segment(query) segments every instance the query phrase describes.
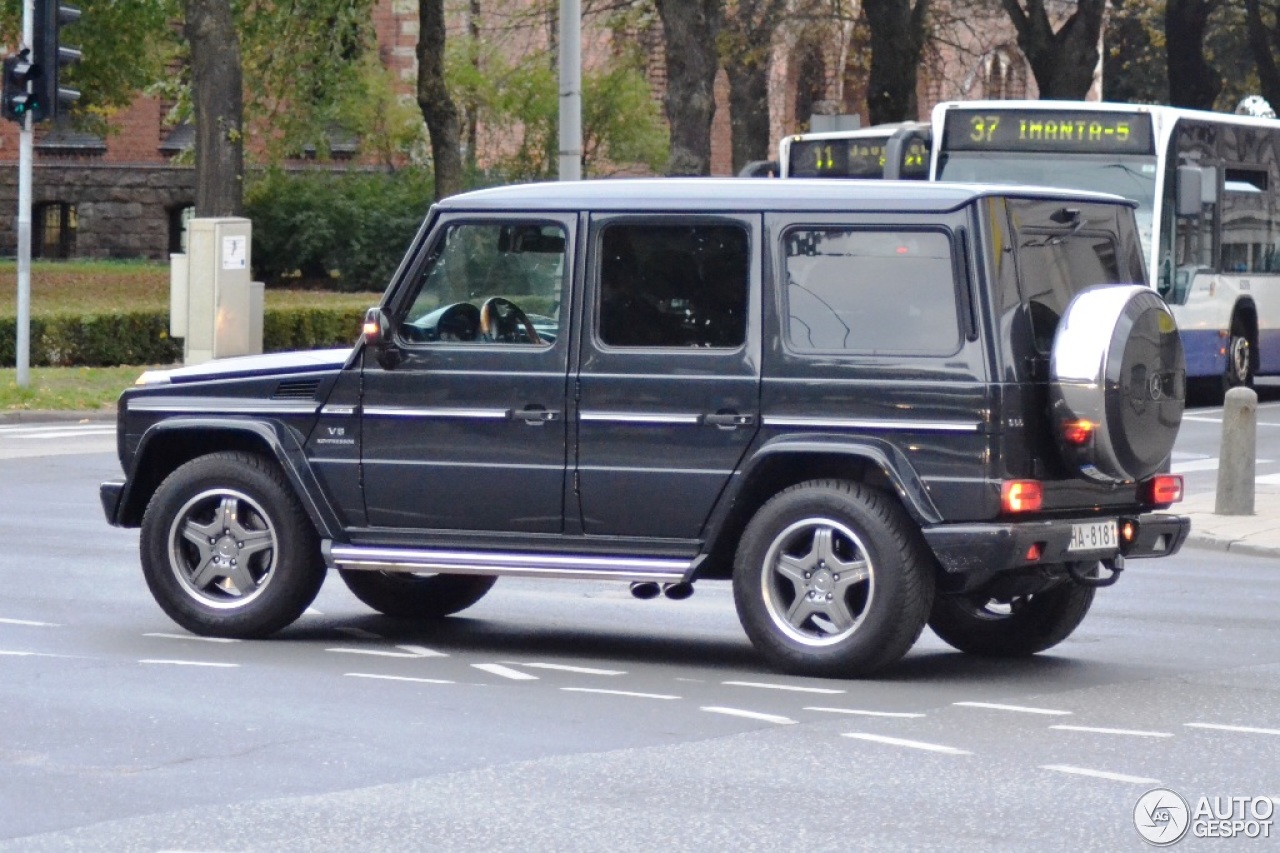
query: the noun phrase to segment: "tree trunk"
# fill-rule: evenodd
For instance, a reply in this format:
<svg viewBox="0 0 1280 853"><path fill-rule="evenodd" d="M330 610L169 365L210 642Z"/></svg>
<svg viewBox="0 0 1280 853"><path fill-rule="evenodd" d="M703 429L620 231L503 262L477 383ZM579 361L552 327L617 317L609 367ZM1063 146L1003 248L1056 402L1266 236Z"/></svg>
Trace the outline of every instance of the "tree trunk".
<svg viewBox="0 0 1280 853"><path fill-rule="evenodd" d="M667 77L664 104L670 128L670 152L666 173L681 176L710 174L711 142L711 126L715 111L714 82L718 66L717 41L723 21L723 0L655 0L664 30Z"/></svg>
<svg viewBox="0 0 1280 853"><path fill-rule="evenodd" d="M1277 66L1276 51L1280 46L1280 12L1276 13L1275 28L1269 28L1263 21L1259 0L1245 0L1249 44L1256 64L1262 96L1273 106L1280 104L1280 70Z"/></svg>
<svg viewBox="0 0 1280 853"><path fill-rule="evenodd" d="M195 154L196 164L195 216L200 217L239 216L242 212L244 164L243 151L243 99L240 46L228 0L186 0L184 32L191 49L192 83L196 132Z"/></svg>
<svg viewBox="0 0 1280 853"><path fill-rule="evenodd" d="M436 195L437 200L461 192L464 186L464 175L460 147L460 124L459 111L449 95L444 76L444 60L446 35L443 0L419 0L420 32L417 48L418 69L417 100L427 126L431 144Z"/></svg>
<svg viewBox="0 0 1280 853"><path fill-rule="evenodd" d="M730 87L729 95L733 170L736 175L750 161L770 158L770 125L768 88L773 38L787 11L789 0L738 0L736 8L726 15L722 45L723 61Z"/></svg>
<svg viewBox="0 0 1280 853"><path fill-rule="evenodd" d="M1168 0L1165 17L1167 61L1169 80L1169 103L1174 106L1211 110L1222 87L1221 76L1207 62L1204 55L1204 45L1209 16L1217 4L1217 0Z"/></svg>
<svg viewBox="0 0 1280 853"><path fill-rule="evenodd" d="M1084 99L1092 86L1099 58L1098 44L1105 11L1105 0L1078 0L1076 10L1055 34L1046 7L1045 0L1001 0L1018 34L1018 44L1030 64L1042 99Z"/></svg>
<svg viewBox="0 0 1280 853"><path fill-rule="evenodd" d="M914 8L909 0L864 0L863 9L870 32L871 60L867 97L868 113L871 124L916 120L918 116L916 85L920 58L926 39L926 28L929 0L916 0Z"/></svg>

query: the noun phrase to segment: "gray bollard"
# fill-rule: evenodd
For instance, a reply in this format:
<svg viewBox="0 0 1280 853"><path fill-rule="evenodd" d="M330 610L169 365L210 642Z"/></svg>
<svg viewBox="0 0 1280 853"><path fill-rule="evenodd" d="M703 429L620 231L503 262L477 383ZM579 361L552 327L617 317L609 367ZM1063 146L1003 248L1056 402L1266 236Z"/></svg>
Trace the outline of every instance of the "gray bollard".
<svg viewBox="0 0 1280 853"><path fill-rule="evenodd" d="M1225 396L1215 509L1216 515L1253 515L1255 511L1255 491L1257 394L1253 389L1238 387L1229 390Z"/></svg>

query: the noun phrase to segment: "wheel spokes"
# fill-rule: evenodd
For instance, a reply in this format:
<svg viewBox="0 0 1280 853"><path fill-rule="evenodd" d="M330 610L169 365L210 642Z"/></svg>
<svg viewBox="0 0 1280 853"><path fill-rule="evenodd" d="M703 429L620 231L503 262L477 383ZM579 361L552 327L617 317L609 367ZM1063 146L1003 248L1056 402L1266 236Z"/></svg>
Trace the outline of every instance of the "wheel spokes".
<svg viewBox="0 0 1280 853"><path fill-rule="evenodd" d="M862 553L861 544L848 532L832 522L815 520L792 529L789 534L780 538L781 547L791 546L789 551L776 552L772 565L774 595L778 596L775 617L784 620L794 634L812 640L822 640L854 630L865 607L866 597L857 608L850 606L850 596L856 594L858 586L871 582L871 565Z"/></svg>

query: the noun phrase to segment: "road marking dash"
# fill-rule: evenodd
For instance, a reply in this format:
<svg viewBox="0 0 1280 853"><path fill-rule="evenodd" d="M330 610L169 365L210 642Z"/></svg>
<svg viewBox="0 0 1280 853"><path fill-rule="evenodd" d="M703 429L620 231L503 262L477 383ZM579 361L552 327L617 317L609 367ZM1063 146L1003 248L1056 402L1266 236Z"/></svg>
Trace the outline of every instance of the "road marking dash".
<svg viewBox="0 0 1280 853"><path fill-rule="evenodd" d="M1227 731L1241 733L1260 734L1280 736L1280 730L1276 729L1205 723L1185 723L1184 727L1214 730Z"/></svg>
<svg viewBox="0 0 1280 853"><path fill-rule="evenodd" d="M1110 728L1063 725L1054 725L1049 728L1057 730L1104 734L1158 738L1165 738L1172 737L1173 733L1151 731Z"/></svg>
<svg viewBox="0 0 1280 853"><path fill-rule="evenodd" d="M721 683L727 686L738 686L798 692L824 694L843 694L848 692L842 689L822 688L770 683L764 683L740 681L725 681Z"/></svg>
<svg viewBox="0 0 1280 853"><path fill-rule="evenodd" d="M927 716L923 713L903 712L891 712L855 709L810 706L803 709L809 711L876 717L899 718L921 718Z"/></svg>
<svg viewBox="0 0 1280 853"><path fill-rule="evenodd" d="M395 651L383 649L371 649L344 647L325 648L325 652L362 655L403 659L415 659L430 656L407 651Z"/></svg>
<svg viewBox="0 0 1280 853"><path fill-rule="evenodd" d="M418 657L450 657L447 653L442 652L425 647L416 645L397 645L397 647Z"/></svg>
<svg viewBox="0 0 1280 853"><path fill-rule="evenodd" d="M1070 774L1136 784L1158 784L1159 780L1154 778L1142 777L1064 765L1043 765L1041 769Z"/></svg>
<svg viewBox="0 0 1280 853"><path fill-rule="evenodd" d="M865 733L843 733L842 736L886 745L897 746L953 755L967 755L972 754L970 751L944 745Z"/></svg>
<svg viewBox="0 0 1280 853"><path fill-rule="evenodd" d="M795 720L782 716L726 707L712 706L704 706L700 710L707 712L756 720L781 725L797 724Z"/></svg>
<svg viewBox="0 0 1280 853"><path fill-rule="evenodd" d="M51 653L45 653L25 651L9 650L0 650L0 656L29 657L49 657L54 658L73 657L69 655L63 655Z"/></svg>
<svg viewBox="0 0 1280 853"><path fill-rule="evenodd" d="M145 664L187 666L207 667L218 668L236 668L241 665L237 663L183 660L171 659L141 659L138 663Z"/></svg>
<svg viewBox="0 0 1280 853"><path fill-rule="evenodd" d="M147 637L215 643L238 643L242 641L234 638L210 637L187 634L182 634L155 632L143 634L143 636Z"/></svg>
<svg viewBox="0 0 1280 853"><path fill-rule="evenodd" d="M40 621L15 619L9 618L0 618L0 624L6 624L22 626L39 627L61 627L56 623L52 623Z"/></svg>
<svg viewBox="0 0 1280 853"><path fill-rule="evenodd" d="M994 703L961 701L952 704L957 706L1024 713L1044 715L1071 715L1072 711Z"/></svg>
<svg viewBox="0 0 1280 853"><path fill-rule="evenodd" d="M448 680L416 677L386 675L367 673L350 672L343 675L347 677L417 683L438 684L453 684L457 682Z"/></svg>
<svg viewBox="0 0 1280 853"><path fill-rule="evenodd" d="M625 671L603 669L560 664L533 662L528 663L509 661L510 665L523 667L592 675L613 676L626 675Z"/></svg>
<svg viewBox="0 0 1280 853"><path fill-rule="evenodd" d="M486 663L482 664L472 664L471 666L494 675L514 680L538 680L540 677L512 669L503 665L494 663Z"/></svg>
<svg viewBox="0 0 1280 853"><path fill-rule="evenodd" d="M596 688L566 687L562 687L561 690L567 692L573 692L612 695L639 698L645 698L663 700L677 700L681 698L680 696L672 695L625 691Z"/></svg>

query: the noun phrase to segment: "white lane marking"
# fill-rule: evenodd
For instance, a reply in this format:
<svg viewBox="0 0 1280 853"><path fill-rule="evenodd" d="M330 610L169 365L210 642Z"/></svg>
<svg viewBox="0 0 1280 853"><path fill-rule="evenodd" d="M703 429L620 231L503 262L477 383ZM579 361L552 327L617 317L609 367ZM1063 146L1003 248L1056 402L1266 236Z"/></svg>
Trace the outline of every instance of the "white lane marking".
<svg viewBox="0 0 1280 853"><path fill-rule="evenodd" d="M115 428L105 429L84 429L70 430L64 429L38 433L14 435L12 437L28 440L39 440L84 437L103 435L114 435Z"/></svg>
<svg viewBox="0 0 1280 853"><path fill-rule="evenodd" d="M922 713L898 712L892 712L826 707L805 707L804 710L810 711L854 715L895 718L921 718L926 715Z"/></svg>
<svg viewBox="0 0 1280 853"><path fill-rule="evenodd" d="M1210 423L1221 423L1222 417L1195 416L1190 416L1184 414L1180 420L1184 421Z"/></svg>
<svg viewBox="0 0 1280 853"><path fill-rule="evenodd" d="M581 674L609 676L626 675L625 671L612 670L548 663L506 661L511 665L524 667L567 672Z"/></svg>
<svg viewBox="0 0 1280 853"><path fill-rule="evenodd" d="M1184 723L1185 727L1255 734L1260 734L1280 736L1280 730L1274 729L1219 724L1203 723Z"/></svg>
<svg viewBox="0 0 1280 853"><path fill-rule="evenodd" d="M487 663L483 664L472 664L471 667L502 677L514 680L538 680L540 677L512 669L503 665L494 663Z"/></svg>
<svg viewBox="0 0 1280 853"><path fill-rule="evenodd" d="M31 657L49 657L54 658L73 657L69 655L63 655L51 653L45 653L24 651L8 650L0 650L0 656Z"/></svg>
<svg viewBox="0 0 1280 853"><path fill-rule="evenodd" d="M1043 765L1041 769L1108 780L1138 784L1159 784L1159 779L1134 776L1066 765Z"/></svg>
<svg viewBox="0 0 1280 853"><path fill-rule="evenodd" d="M594 688L568 687L562 687L561 690L567 692L573 692L599 694L622 696L627 697L656 699L663 700L677 700L682 697L674 695L624 691Z"/></svg>
<svg viewBox="0 0 1280 853"><path fill-rule="evenodd" d="M1112 728L1094 727L1063 725L1052 725L1051 729L1076 732L1106 734L1156 738L1165 738L1172 737L1173 733L1151 731L1118 729Z"/></svg>
<svg viewBox="0 0 1280 853"><path fill-rule="evenodd" d="M211 637L185 634L153 632L144 634L145 637L161 638L179 640L188 640L201 642L218 643L238 643L242 640L231 638Z"/></svg>
<svg viewBox="0 0 1280 853"><path fill-rule="evenodd" d="M728 686L738 686L807 693L828 694L843 694L848 692L842 689L823 688L799 686L771 683L763 683L740 681L725 681L721 684Z"/></svg>
<svg viewBox="0 0 1280 853"><path fill-rule="evenodd" d="M181 660L173 659L141 659L138 663L145 664L186 666L191 666L221 668L237 668L241 665L237 663Z"/></svg>
<svg viewBox="0 0 1280 853"><path fill-rule="evenodd" d="M412 651L394 651L382 649L370 649L342 647L325 648L326 652L351 654L404 659L414 659L434 656L432 655L425 655Z"/></svg>
<svg viewBox="0 0 1280 853"><path fill-rule="evenodd" d="M786 717L740 709L716 706L703 706L700 710L707 712L733 716L781 725L787 725L796 724L796 721Z"/></svg>
<svg viewBox="0 0 1280 853"><path fill-rule="evenodd" d="M1212 457L1182 462L1174 462L1171 466L1171 473L1188 473L1215 470L1219 469L1220 457ZM1256 459L1255 464L1270 464L1274 460L1266 459Z"/></svg>
<svg viewBox="0 0 1280 853"><path fill-rule="evenodd" d="M884 736L865 733L843 733L841 736L888 745L904 747L953 755L967 755L972 754L970 751L944 745L916 741Z"/></svg>
<svg viewBox="0 0 1280 853"><path fill-rule="evenodd" d="M425 678L401 676L386 675L367 673L350 672L343 675L348 677L405 682L435 684L453 684L457 682L448 680Z"/></svg>
<svg viewBox="0 0 1280 853"><path fill-rule="evenodd" d="M409 652L418 657L450 657L447 653L440 652L426 647L415 645L397 645L397 648Z"/></svg>
<svg viewBox="0 0 1280 853"><path fill-rule="evenodd" d="M56 623L52 623L39 621L4 618L0 618L0 624L5 624L36 627L61 627Z"/></svg>
<svg viewBox="0 0 1280 853"><path fill-rule="evenodd" d="M993 703L961 701L952 704L957 706L1006 711L1022 713L1057 716L1064 715L1072 715L1071 711L1024 706Z"/></svg>
<svg viewBox="0 0 1280 853"><path fill-rule="evenodd" d="M356 627L344 626L337 629L339 632L358 639L384 640L385 638L378 634Z"/></svg>
<svg viewBox="0 0 1280 853"><path fill-rule="evenodd" d="M1269 475L1257 476L1255 478L1255 484L1272 485L1280 485L1280 474L1267 474Z"/></svg>

